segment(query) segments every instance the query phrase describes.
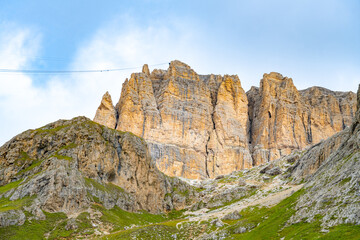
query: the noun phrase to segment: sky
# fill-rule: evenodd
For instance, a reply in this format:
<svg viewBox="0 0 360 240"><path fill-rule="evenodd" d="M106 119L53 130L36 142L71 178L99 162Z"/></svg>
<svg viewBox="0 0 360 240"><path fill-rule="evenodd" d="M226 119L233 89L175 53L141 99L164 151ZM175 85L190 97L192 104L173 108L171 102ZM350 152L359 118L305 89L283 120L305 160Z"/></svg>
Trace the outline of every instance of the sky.
<svg viewBox="0 0 360 240"><path fill-rule="evenodd" d="M299 90L314 86L320 86L333 90L355 92L360 81L360 0L283 0L191 1L149 0L137 1L105 0L101 1L87 0L58 0L54 1L36 0L0 0L0 145L25 130L37 128L59 119L69 119L81 115L93 118L102 96L107 90L111 94L114 104L119 100L123 81L133 72L140 72L143 64L148 63L151 70L155 68L166 69L169 62L176 59L189 64L198 74L237 74L245 91L249 90L251 86L258 86L264 73L278 72L293 79L295 85ZM124 71L95 73L36 74L24 73L4 73L1 69L22 70L63 71L109 69L132 68Z"/></svg>

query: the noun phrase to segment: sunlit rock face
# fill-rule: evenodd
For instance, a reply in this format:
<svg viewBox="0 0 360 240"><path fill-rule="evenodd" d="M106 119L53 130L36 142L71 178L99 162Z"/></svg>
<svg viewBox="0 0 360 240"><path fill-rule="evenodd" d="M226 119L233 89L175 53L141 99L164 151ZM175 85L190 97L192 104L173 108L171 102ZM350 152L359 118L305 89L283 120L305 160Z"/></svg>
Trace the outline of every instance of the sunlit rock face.
<svg viewBox="0 0 360 240"><path fill-rule="evenodd" d="M111 128L115 128L116 127L117 115L115 108L114 108L112 100L110 95L107 91L103 96L100 105L97 110L95 117L94 116L94 121L98 123L106 126Z"/></svg>
<svg viewBox="0 0 360 240"><path fill-rule="evenodd" d="M216 176L260 164L290 153L293 149L302 149L334 134L350 124L355 112L356 98L354 93L333 92L324 88L315 87L301 91L297 90L291 78L284 77L278 73L265 74L260 84L260 88L253 87L246 94L241 85L239 78L235 75L199 75L189 66L179 61L172 61L167 70L154 69L151 73L145 64L141 73L134 73L124 82L120 99L113 111L112 107L98 109L97 115L109 116L109 121L93 119L97 122L118 130L131 132L147 140L151 155L159 169L167 175L196 179ZM113 115L116 119L114 125Z"/></svg>
<svg viewBox="0 0 360 240"><path fill-rule="evenodd" d="M291 78L283 77L280 73L272 73L264 75L260 83L260 88L253 88L247 93L249 104L249 117L251 124L249 135L251 143L253 162L255 166L278 158L289 153L295 149L302 149L309 145L317 143L328 138L351 124L354 115L356 111L356 95L351 92L334 92L324 88L318 87L314 87L299 91L295 87Z"/></svg>
<svg viewBox="0 0 360 240"><path fill-rule="evenodd" d="M172 61L167 71L155 70L150 74L146 65L141 73L132 74L131 78L125 81L120 100L116 107L119 115L117 126L118 130L131 132L146 139L150 147L150 151L159 169L170 176L180 176L188 178L196 178L213 177L219 174L223 174L252 165L252 161L247 143L248 142L246 133L248 124L247 109L247 98L237 76L219 76L211 75L203 76L199 75L187 65L178 61Z"/></svg>

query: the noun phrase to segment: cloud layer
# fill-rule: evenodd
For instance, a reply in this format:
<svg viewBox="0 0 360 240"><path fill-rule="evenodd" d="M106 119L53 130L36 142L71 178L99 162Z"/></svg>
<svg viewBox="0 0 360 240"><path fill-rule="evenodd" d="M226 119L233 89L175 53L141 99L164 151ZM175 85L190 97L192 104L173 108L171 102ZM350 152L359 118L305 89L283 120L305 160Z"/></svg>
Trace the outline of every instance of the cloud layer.
<svg viewBox="0 0 360 240"><path fill-rule="evenodd" d="M132 16L122 15L99 27L92 35L76 45L77 49L67 67L68 70L101 69L136 67L139 68L115 72L93 73L82 73L44 76L19 74L0 73L0 141L0 145L22 131L32 128L37 128L50 122L82 115L93 118L102 96L108 90L115 104L119 99L123 82L133 72L140 71L142 64L146 63L150 65L166 62L177 59L187 63L200 74L238 74L246 91L253 85L257 86L264 72L276 71L293 78L296 86L301 89L315 85L319 85L336 90L356 90L360 74L358 66L345 57L339 60L332 57L330 62L322 64L324 59L308 50L309 57L301 58L296 55L298 49L289 48L268 43L274 36L263 36L263 32L248 28L247 21L239 21L238 28L230 29L218 19L213 20L212 24L199 22L188 19L172 17L162 21L155 20L138 23ZM43 45L41 32L31 27L24 27L9 23L0 23L0 68L19 69L32 69L37 67L41 54ZM235 14L225 15L233 21L241 17ZM289 40L286 35L278 34L278 38ZM167 64L155 67L166 69Z"/></svg>
<svg viewBox="0 0 360 240"><path fill-rule="evenodd" d="M126 28L118 29L125 24L118 23L121 19L112 22L98 30L90 40L79 46L72 62L69 66L69 70L96 69L107 69L129 67L139 67L139 68L117 72L101 73L78 73L67 75L48 75L42 84L36 84L37 75L31 75L8 73L0 73L0 110L1 118L0 123L2 127L0 138L0 146L16 134L31 128L36 128L58 119L68 119L80 115L84 115L92 119L105 91L109 91L112 95L115 104L120 96L122 83L132 72L141 70L141 64L145 63L152 64L163 63L176 58L186 61L187 60L196 61L196 48L191 49L195 37L188 28L185 32L178 24L152 24L141 27L129 22ZM2 68L17 69L31 69L32 62L40 51L41 43L41 35L29 28L25 29L12 26L0 34L0 64ZM167 68L166 64L158 68Z"/></svg>

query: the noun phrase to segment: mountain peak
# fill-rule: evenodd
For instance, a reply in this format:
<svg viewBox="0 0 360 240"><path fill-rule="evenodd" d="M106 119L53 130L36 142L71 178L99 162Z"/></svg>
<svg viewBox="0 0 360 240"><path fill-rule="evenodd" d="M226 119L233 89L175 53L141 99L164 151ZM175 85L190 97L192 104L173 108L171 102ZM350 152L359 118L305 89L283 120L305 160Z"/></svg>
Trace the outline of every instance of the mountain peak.
<svg viewBox="0 0 360 240"><path fill-rule="evenodd" d="M111 128L115 128L116 126L116 122L117 114L113 105L112 99L111 96L108 91L103 95L102 100L96 112L94 119L94 121L100 124L107 126Z"/></svg>

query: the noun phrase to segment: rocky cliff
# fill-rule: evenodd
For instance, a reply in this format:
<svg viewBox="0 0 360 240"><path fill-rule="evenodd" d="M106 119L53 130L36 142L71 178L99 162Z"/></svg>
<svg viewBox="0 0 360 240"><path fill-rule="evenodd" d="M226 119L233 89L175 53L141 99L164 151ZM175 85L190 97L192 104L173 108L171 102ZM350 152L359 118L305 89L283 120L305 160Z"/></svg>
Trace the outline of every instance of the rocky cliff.
<svg viewBox="0 0 360 240"><path fill-rule="evenodd" d="M296 149L303 149L307 146L317 143L344 129L351 124L354 115L356 111L356 97L354 93L350 92L334 92L324 88L318 87L313 87L305 90L299 91L295 87L291 78L284 77L280 74L276 73L264 74L260 84L260 88L253 87L247 94L249 101L249 117L251 124L249 135L251 143L254 165L256 165L273 160L290 153Z"/></svg>
<svg viewBox="0 0 360 240"><path fill-rule="evenodd" d="M304 187L306 190L304 194L300 196L296 205L296 212L292 217L290 223L302 222L305 218L307 222L316 221L317 216L322 215L322 226L327 228L342 224L360 224L360 185L359 187L360 171L360 84L357 95L357 103L358 109L354 120L350 127L345 130L318 144L310 149L300 158L299 158L291 169L291 179L296 182L305 181L306 183Z"/></svg>
<svg viewBox="0 0 360 240"><path fill-rule="evenodd" d="M51 212L62 212L70 214L86 211L95 203L102 204L108 209L115 207L130 211L146 210L155 213L183 208L189 201L189 197L195 194L192 188L179 180L167 177L157 169L149 153L148 148L144 140L128 132L120 132L95 123L84 117L79 117L68 121L60 120L35 130L29 130L15 137L0 148L0 199L5 199L18 204L16 208L22 210L27 208L37 216L45 217L42 211ZM180 194L186 190L186 194ZM3 217L0 213L0 219Z"/></svg>
<svg viewBox="0 0 360 240"><path fill-rule="evenodd" d="M247 168L273 160L285 155L296 149L302 149L330 136L350 125L355 112L356 98L355 94L350 92L334 92L323 88L315 87L301 91L297 90L291 79L276 73L265 74L260 83L260 88L252 87L250 91L245 93L237 76L199 75L187 65L178 61L172 61L167 70L154 69L151 73L145 64L141 73L134 73L123 85L121 96L115 107L109 104L107 93L104 97L94 119L98 123L114 128L113 116L118 116L115 125L118 130L129 131L144 138L148 143L151 155L161 171L171 176L180 176L188 178L211 178L237 170ZM110 116L109 124L105 121Z"/></svg>
<svg viewBox="0 0 360 240"><path fill-rule="evenodd" d="M98 108L95 116L94 121L98 123L106 126L110 128L115 129L116 128L117 118L117 113L114 108L112 100L110 94L106 92L103 97L99 107Z"/></svg>
<svg viewBox="0 0 360 240"><path fill-rule="evenodd" d="M137 135L141 136L148 141L151 154L160 170L171 176L182 176L188 178L196 178L213 177L220 174L228 173L236 169L252 167L252 161L248 145L248 140L246 134L248 125L247 108L247 98L237 76L218 76L212 75L202 76L197 74L187 65L178 61L172 61L167 71L155 70L150 74L148 68L144 66L143 72L132 74L130 79L126 80L123 86L121 97L116 107L118 115L117 130L130 131ZM96 118L101 114L106 115L98 111Z"/></svg>

